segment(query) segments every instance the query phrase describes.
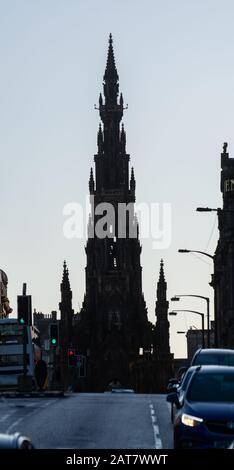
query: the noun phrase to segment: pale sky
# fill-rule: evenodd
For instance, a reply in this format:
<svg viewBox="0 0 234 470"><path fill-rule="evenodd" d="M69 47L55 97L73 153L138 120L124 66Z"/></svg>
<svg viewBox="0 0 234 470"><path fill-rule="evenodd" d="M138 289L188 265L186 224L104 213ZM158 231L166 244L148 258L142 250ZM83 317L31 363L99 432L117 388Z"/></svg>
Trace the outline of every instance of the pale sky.
<svg viewBox="0 0 234 470"><path fill-rule="evenodd" d="M215 213L200 214L195 211L197 206L221 207L220 184L220 154L224 140L228 142L230 155L234 155L234 2L230 0L123 0L112 2L105 0L0 0L0 144L1 166L1 229L0 233L1 267L7 273L9 280L9 296L15 311L17 294L21 293L22 283L27 281L28 293L32 294L34 308L45 313L58 308L63 259L67 260L73 294L73 308L77 311L82 304L85 281L85 239L66 240L63 235L63 208L69 201L85 204L90 168L97 149L96 138L99 122L98 111L94 111L94 103L98 104L106 62L109 32L113 34L116 63L120 80L120 88L129 107L124 116L128 152L135 170L137 202L172 203L172 240L169 248L162 250L152 250L152 240L142 240L143 287L150 321L155 321L156 285L159 273L160 259L164 258L169 300L173 294L198 294L213 297L213 291L209 284L212 271L212 260L177 253L178 248L187 248L214 253L218 234ZM178 357L186 354L186 338L176 332L192 326L200 327L200 317L192 314L181 314L171 318L171 349ZM188 298L170 307L205 311L205 302Z"/></svg>

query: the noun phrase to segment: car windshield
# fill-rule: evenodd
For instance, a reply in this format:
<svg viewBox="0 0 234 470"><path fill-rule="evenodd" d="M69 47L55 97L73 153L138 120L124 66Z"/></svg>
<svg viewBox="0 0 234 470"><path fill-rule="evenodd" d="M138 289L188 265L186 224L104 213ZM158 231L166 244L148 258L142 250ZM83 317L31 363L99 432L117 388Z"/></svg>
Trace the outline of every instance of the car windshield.
<svg viewBox="0 0 234 470"><path fill-rule="evenodd" d="M182 381L181 384L181 389L184 391L185 390L187 386L193 371L193 369L189 370L191 369L189 369L184 376Z"/></svg>
<svg viewBox="0 0 234 470"><path fill-rule="evenodd" d="M234 353L232 354L228 353L224 354L214 353L200 353L199 355L198 353L194 360L193 365L223 365L234 366Z"/></svg>
<svg viewBox="0 0 234 470"><path fill-rule="evenodd" d="M216 372L218 373L199 373L194 376L190 384L187 395L187 399L190 401L209 402L234 402L234 373Z"/></svg>

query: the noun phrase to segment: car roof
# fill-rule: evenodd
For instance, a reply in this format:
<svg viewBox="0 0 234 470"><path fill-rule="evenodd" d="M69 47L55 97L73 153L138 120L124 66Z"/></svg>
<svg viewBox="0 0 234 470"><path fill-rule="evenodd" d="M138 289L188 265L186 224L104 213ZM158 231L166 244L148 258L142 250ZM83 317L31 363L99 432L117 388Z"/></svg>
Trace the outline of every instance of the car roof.
<svg viewBox="0 0 234 470"><path fill-rule="evenodd" d="M216 373L218 372L228 374L234 374L234 366L212 365L198 365L193 369L197 369L197 372L202 373Z"/></svg>
<svg viewBox="0 0 234 470"><path fill-rule="evenodd" d="M199 367L200 367L198 364L197 365L193 365L188 368L187 369L184 374L182 378L182 380L183 380L185 376L189 373L190 373L195 370Z"/></svg>
<svg viewBox="0 0 234 470"><path fill-rule="evenodd" d="M229 354L234 354L234 349L226 349L212 348L210 349L202 348L195 353L196 354L218 354L222 355Z"/></svg>

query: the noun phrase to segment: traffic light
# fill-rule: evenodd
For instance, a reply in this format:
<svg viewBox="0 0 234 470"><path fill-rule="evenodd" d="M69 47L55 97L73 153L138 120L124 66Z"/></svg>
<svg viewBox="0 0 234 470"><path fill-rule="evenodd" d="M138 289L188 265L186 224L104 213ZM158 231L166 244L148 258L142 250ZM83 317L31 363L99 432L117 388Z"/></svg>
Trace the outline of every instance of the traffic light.
<svg viewBox="0 0 234 470"><path fill-rule="evenodd" d="M50 345L54 347L57 347L58 345L59 335L58 328L58 324L56 323L52 323L54 324L50 324Z"/></svg>
<svg viewBox="0 0 234 470"><path fill-rule="evenodd" d="M24 325L32 325L32 315L31 296L29 295L21 295L17 296L17 308L18 320L19 324Z"/></svg>
<svg viewBox="0 0 234 470"><path fill-rule="evenodd" d="M77 356L75 354L75 349L71 348L69 349L68 350L68 365L71 366L76 366L77 360Z"/></svg>

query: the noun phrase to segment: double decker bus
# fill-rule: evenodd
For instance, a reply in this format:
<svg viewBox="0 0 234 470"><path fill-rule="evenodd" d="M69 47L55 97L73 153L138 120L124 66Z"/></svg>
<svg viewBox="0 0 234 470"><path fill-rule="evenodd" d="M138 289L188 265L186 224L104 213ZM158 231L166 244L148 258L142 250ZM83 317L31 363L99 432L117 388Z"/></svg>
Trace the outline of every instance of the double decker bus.
<svg viewBox="0 0 234 470"><path fill-rule="evenodd" d="M4 390L13 389L17 391L19 376L26 372L26 376L31 376L33 381L35 382L35 363L41 359L41 350L39 340L39 332L34 326L19 325L17 319L7 319L0 319L0 389ZM24 349L26 353L25 364L24 361Z"/></svg>

